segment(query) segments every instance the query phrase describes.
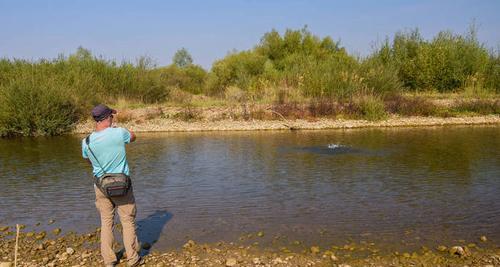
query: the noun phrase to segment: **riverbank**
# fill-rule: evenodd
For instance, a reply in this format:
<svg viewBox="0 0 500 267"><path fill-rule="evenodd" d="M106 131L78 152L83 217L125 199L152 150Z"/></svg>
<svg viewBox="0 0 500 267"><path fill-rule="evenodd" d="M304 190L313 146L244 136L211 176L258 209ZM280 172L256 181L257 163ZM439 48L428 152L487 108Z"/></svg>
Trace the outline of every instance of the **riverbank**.
<svg viewBox="0 0 500 267"><path fill-rule="evenodd" d="M476 243L442 246L434 248L423 247L416 251L395 251L391 253L384 253L372 243L350 243L343 246L319 247L313 246L300 252L293 252L285 248L276 249L268 248L262 248L255 244L249 245L222 242L211 244L198 244L192 240L188 240L182 249L166 251L157 251L148 244L142 245L145 256L145 266L345 266L482 266L500 266L500 248L493 245L485 237L481 237ZM45 232L21 232L19 236L18 259L18 266L101 266L102 262L98 248L99 240L99 229L94 232L83 234L68 233L61 237L57 231L49 234ZM0 253L2 257L0 266L14 266L15 232L10 228L2 227L0 237ZM118 266L125 266L126 255ZM118 251L118 245L114 247Z"/></svg>
<svg viewBox="0 0 500 267"><path fill-rule="evenodd" d="M172 118L181 111L173 109L165 113L165 110L151 109L141 109L133 111L127 111L125 115L127 119L120 119L120 114L118 117L118 125L128 128L135 132L181 132L204 131L240 131L263 130L309 130L342 129L377 127L405 127L428 126L461 125L473 125L500 124L500 115L472 116L466 116L442 118L443 117L403 117L395 115L391 115L387 119L375 121L348 119L319 118L309 119L297 119L293 120L283 118L271 120L257 120L253 119L249 120L237 119L214 119L217 113L224 113L222 111L207 110L203 112L208 114L204 119L192 120L184 120ZM92 132L95 123L89 120L76 126L72 133L80 134Z"/></svg>

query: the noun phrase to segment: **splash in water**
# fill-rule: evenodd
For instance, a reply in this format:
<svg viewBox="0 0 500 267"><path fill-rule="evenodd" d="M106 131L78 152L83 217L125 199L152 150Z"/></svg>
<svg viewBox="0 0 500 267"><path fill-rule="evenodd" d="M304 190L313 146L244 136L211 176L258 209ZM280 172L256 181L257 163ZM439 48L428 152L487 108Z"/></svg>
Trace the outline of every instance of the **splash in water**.
<svg viewBox="0 0 500 267"><path fill-rule="evenodd" d="M328 148L331 149L345 148L345 146L340 144L328 144Z"/></svg>

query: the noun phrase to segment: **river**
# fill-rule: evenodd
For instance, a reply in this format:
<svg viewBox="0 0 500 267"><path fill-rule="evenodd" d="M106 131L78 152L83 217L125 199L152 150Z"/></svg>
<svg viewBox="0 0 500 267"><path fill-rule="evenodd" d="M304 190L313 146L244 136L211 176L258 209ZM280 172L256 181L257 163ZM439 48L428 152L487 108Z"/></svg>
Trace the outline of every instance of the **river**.
<svg viewBox="0 0 500 267"><path fill-rule="evenodd" d="M448 127L394 128L311 131L208 132L182 133L157 133L139 134L137 142L129 145L127 149L138 209L139 238L155 243L156 248L179 247L189 239L204 242L228 241L253 243L257 241L263 246L292 246L297 244L340 245L349 242L373 242L387 248L430 246L460 242L476 242L483 234L494 244L500 244L500 126L454 126ZM51 230L59 226L65 231L86 232L99 226L98 214L95 208L90 168L81 157L80 143L83 136L70 135L55 137L0 139L0 225L27 224L27 230Z"/></svg>

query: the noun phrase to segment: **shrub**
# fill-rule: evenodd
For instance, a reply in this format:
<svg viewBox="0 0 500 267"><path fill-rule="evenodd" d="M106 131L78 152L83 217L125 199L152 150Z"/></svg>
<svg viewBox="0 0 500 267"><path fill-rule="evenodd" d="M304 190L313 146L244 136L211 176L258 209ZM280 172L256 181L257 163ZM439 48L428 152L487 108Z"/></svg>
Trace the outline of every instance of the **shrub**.
<svg viewBox="0 0 500 267"><path fill-rule="evenodd" d="M276 102L278 103L273 104L272 109L271 108L274 118L279 119L287 118L294 119L302 118L306 117L306 111L299 103L295 102L288 102L280 103Z"/></svg>
<svg viewBox="0 0 500 267"><path fill-rule="evenodd" d="M63 87L59 87L59 85L40 85L36 86L28 81L24 82L17 82L6 85L0 87L0 128L0 136L26 135L55 135L60 134L72 128L77 119L79 114L78 109L74 102L64 93L68 91Z"/></svg>
<svg viewBox="0 0 500 267"><path fill-rule="evenodd" d="M406 97L399 95L394 95L386 99L385 104L388 112L408 116L433 116L438 114L438 107L429 100L422 97Z"/></svg>
<svg viewBox="0 0 500 267"><path fill-rule="evenodd" d="M223 96L226 88L232 85L240 88L244 90L248 90L253 85L257 82L257 78L263 73L266 60L266 58L252 51L245 51L237 53L233 53L225 57L225 58L214 63L208 77L206 91L207 94L214 95Z"/></svg>
<svg viewBox="0 0 500 267"><path fill-rule="evenodd" d="M240 88L232 86L229 86L225 91L225 99L234 102L243 102L245 101L247 97L245 91L241 90Z"/></svg>
<svg viewBox="0 0 500 267"><path fill-rule="evenodd" d="M339 113L339 109L337 105L333 99L331 98L312 98L309 104L309 111L310 115L314 117L325 116L334 116L338 114Z"/></svg>
<svg viewBox="0 0 500 267"><path fill-rule="evenodd" d="M373 96L362 96L354 100L354 104L357 110L362 117L363 118L370 121L374 121L381 120L387 117L387 114L385 110L384 102L377 97Z"/></svg>
<svg viewBox="0 0 500 267"><path fill-rule="evenodd" d="M191 121L196 120L201 118L201 113L199 109L190 104L185 104L180 112L176 113L174 116L174 118L179 119L185 121Z"/></svg>
<svg viewBox="0 0 500 267"><path fill-rule="evenodd" d="M177 88L174 87L169 89L169 94L168 99L173 102L175 103L182 104L191 104L193 97L193 95L188 92L181 90Z"/></svg>
<svg viewBox="0 0 500 267"><path fill-rule="evenodd" d="M193 94L198 94L202 93L204 87L207 74L205 70L200 66L191 64L185 67L181 68L175 65L171 65L167 67L161 68L157 70L160 76L161 84L168 88L169 87L175 87Z"/></svg>
<svg viewBox="0 0 500 267"><path fill-rule="evenodd" d="M398 76L398 69L393 65L389 64L385 64L381 58L375 58L374 57L363 60L360 67L360 72L364 78L363 81L366 86L371 92L383 97L390 95L398 94L403 88L403 85Z"/></svg>
<svg viewBox="0 0 500 267"><path fill-rule="evenodd" d="M500 93L500 46L496 53L491 53L490 57L490 61L487 67L486 74L485 83L485 87L498 94Z"/></svg>
<svg viewBox="0 0 500 267"><path fill-rule="evenodd" d="M453 111L460 112L470 112L483 115L492 114L500 114L500 100L478 99L476 99L471 101L463 100L459 102L452 109Z"/></svg>
<svg viewBox="0 0 500 267"><path fill-rule="evenodd" d="M430 41L424 40L417 29L409 32L400 32L395 35L392 45L387 42L371 56L382 60L387 65L391 65L397 68L399 79L403 82L404 86L413 90L430 90L434 89L443 92L454 91L458 89L463 88L468 77L473 76L483 77L487 72L487 67L490 60L488 51L483 45L478 42L474 26L472 26L469 32L464 35L454 34L448 31L443 31L439 33Z"/></svg>

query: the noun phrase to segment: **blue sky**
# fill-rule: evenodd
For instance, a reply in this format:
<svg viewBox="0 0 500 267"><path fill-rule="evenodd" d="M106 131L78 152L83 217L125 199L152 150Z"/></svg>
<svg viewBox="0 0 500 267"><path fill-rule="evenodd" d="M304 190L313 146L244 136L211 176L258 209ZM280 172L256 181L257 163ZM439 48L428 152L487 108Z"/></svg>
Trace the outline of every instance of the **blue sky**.
<svg viewBox="0 0 500 267"><path fill-rule="evenodd" d="M479 28L479 40L490 48L497 48L500 44L500 1L494 0L469 1L457 0L413 1L407 0L395 1L383 0L377 1L263 0L164 1L154 0L120 1L74 0L46 1L0 0L0 57L32 59L53 58L62 53L66 55L74 52L79 45L88 48L95 54L110 59L135 61L139 56L150 56L157 65L168 65L177 48L186 47L197 63L209 69L214 60L221 58L233 49L240 50L250 49L258 43L263 34L274 28L281 32L288 28L298 29L306 25L315 34L323 37L328 35L337 40L353 54L367 55L376 43L394 35L397 31L418 27L423 35L428 38L445 29L458 33L465 33L469 25L474 19Z"/></svg>

